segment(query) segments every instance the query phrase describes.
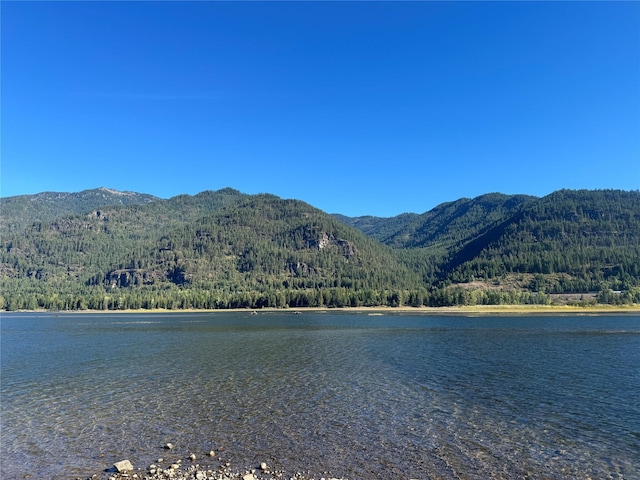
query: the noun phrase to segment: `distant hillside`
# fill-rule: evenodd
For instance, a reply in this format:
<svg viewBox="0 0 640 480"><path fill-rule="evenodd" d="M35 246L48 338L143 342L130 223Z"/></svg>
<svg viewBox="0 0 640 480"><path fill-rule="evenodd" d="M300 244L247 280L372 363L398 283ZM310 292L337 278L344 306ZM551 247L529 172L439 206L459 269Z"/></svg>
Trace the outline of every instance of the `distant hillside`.
<svg viewBox="0 0 640 480"><path fill-rule="evenodd" d="M168 241L173 252L181 252L185 255L184 271L194 282L215 280L212 270L225 269L241 276L241 283L238 287L250 285L252 289L262 290L266 283L278 288L311 288L344 287L359 289L379 289L392 285L407 288L415 284L416 277L396 260L390 250L354 229L347 226L325 213L303 202L295 200L283 200L271 195L256 195L217 211L180 230L162 238L162 249ZM211 261L223 263L212 268Z"/></svg>
<svg viewBox="0 0 640 480"><path fill-rule="evenodd" d="M594 191L580 191L562 190L542 198L520 195L486 194L473 199L462 199L440 205L421 215L389 218L363 217L343 220L397 250L396 255L412 270L420 274L425 284L438 286L455 285L460 287L502 291L511 290L565 294L579 292L627 291L640 286L640 193L610 190Z"/></svg>
<svg viewBox="0 0 640 480"><path fill-rule="evenodd" d="M91 275L107 274L110 269L126 268L131 263L140 263L147 250L154 249L159 238L177 228L242 199L247 196L233 189L225 189L217 191L206 191L194 196L182 195L166 200L158 199L142 204L120 205L96 205L100 198L93 195L86 196L90 200L84 208L76 206L77 196L66 197L71 205L66 205L65 200L55 199L59 211L75 208L85 213L70 215L61 215L50 221L34 221L20 231L10 231L3 234L0 266L4 275L14 278L34 278L46 281L79 281L84 284ZM105 201L111 201L111 197L107 196Z"/></svg>
<svg viewBox="0 0 640 480"><path fill-rule="evenodd" d="M349 217L339 214L334 214L334 216L343 222L361 231L367 235L382 243L388 243L389 239L394 237L398 232L403 230L416 219L420 217L417 213L405 213L394 217L381 217L371 216Z"/></svg>
<svg viewBox="0 0 640 480"><path fill-rule="evenodd" d="M452 255L446 266L447 277L454 281L469 281L479 278L497 278L512 273L527 273L538 275L529 286L535 291L570 292L600 291L603 287L621 290L640 285L640 192L607 191L579 191L563 190L529 203L508 219L483 232Z"/></svg>
<svg viewBox="0 0 640 480"><path fill-rule="evenodd" d="M122 192L102 187L100 188L73 193L59 192L46 192L37 194L0 198L0 233L8 231L18 231L35 222L46 222L66 215L87 213L92 210L107 206L146 204L160 199L151 195L131 192Z"/></svg>
<svg viewBox="0 0 640 480"><path fill-rule="evenodd" d="M87 214L92 217L97 216L102 220L107 228L120 229L126 228L129 233L138 232L137 235L146 236L153 236L160 232L165 232L172 227L194 221L207 214L248 197L247 195L230 188L226 188L216 191L205 191L193 196L184 194L167 199L159 199L146 204L123 206L101 206L99 212L94 208Z"/></svg>
<svg viewBox="0 0 640 480"><path fill-rule="evenodd" d="M421 215L407 214L389 218L365 217L349 218L342 220L384 243L395 248L416 248L440 244L448 246L474 238L480 231L509 218L524 205L537 199L536 197L521 195L506 195L498 193L490 193L471 199L463 198L453 202L444 203Z"/></svg>
<svg viewBox="0 0 640 480"><path fill-rule="evenodd" d="M396 259L388 248L332 217L302 202L265 195L247 196L230 189L216 192L205 192L194 197L182 196L146 205L104 208L87 214L62 217L48 223L35 223L20 233L3 236L0 264L8 304L13 310L21 291L49 308L66 294L69 299L75 295L84 299L70 302L94 308L120 292L132 293L126 303L129 308L153 300L155 305L181 292L198 292L200 306L250 306L259 295L262 306L307 305L349 305L353 301L349 293L359 292L356 301L361 304L379 304L386 288L416 288L420 282L417 276Z"/></svg>
<svg viewBox="0 0 640 480"><path fill-rule="evenodd" d="M11 310L43 308L48 309L199 308L397 305L430 306L487 303L549 303L555 294L572 294L574 301L618 303L640 302L640 192L562 190L542 198L494 193L446 203L420 215L410 213L391 218L331 216L299 200L284 200L272 195L247 195L231 188L163 200L146 195L100 189L71 194L43 194L3 199L1 221L6 222L0 236L0 307Z"/></svg>

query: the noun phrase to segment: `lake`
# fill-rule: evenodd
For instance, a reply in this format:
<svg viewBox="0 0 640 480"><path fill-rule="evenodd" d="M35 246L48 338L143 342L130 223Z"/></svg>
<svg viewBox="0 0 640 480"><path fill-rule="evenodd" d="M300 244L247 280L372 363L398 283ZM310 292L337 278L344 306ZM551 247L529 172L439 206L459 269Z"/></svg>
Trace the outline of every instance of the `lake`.
<svg viewBox="0 0 640 480"><path fill-rule="evenodd" d="M479 316L305 312L297 315L287 311L258 313L64 314L1 314L1 479L87 478L126 458L142 469L162 456L219 451L213 462L228 462L239 469L253 468L263 462L287 472L306 472L315 478L333 476L354 479L640 479L640 319L639 315ZM170 452L162 448L169 441L176 447Z"/></svg>

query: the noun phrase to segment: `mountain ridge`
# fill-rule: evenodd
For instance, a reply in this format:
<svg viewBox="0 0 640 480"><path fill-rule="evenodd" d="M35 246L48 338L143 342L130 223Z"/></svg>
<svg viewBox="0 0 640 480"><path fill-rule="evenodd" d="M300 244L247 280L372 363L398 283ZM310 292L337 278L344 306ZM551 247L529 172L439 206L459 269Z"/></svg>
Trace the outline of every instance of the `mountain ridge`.
<svg viewBox="0 0 640 480"><path fill-rule="evenodd" d="M193 308L409 305L429 305L548 302L552 295L596 291L609 302L640 300L640 191L602 190L561 190L544 197L491 193L441 204L422 214L407 213L392 217L330 215L302 201L266 194L248 195L231 188L163 199L133 192L119 192L104 187L71 194L7 197L0 205L0 308L11 310L26 308L64 309L93 308ZM24 210L25 203L46 206ZM623 291L623 295L611 296L610 291Z"/></svg>
<svg viewBox="0 0 640 480"><path fill-rule="evenodd" d="M100 208L107 206L144 204L158 200L154 195L125 191L119 191L105 187L99 187L78 192L44 192L28 195L22 195L0 198L0 232L10 230L16 230L24 227L35 221L47 221L65 215L87 213L93 209Z"/></svg>

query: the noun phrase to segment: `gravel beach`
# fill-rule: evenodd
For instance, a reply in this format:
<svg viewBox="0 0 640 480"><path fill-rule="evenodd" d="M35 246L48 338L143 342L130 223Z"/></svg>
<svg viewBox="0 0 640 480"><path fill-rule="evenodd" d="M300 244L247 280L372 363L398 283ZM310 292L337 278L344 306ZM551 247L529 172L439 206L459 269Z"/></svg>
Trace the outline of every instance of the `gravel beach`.
<svg viewBox="0 0 640 480"><path fill-rule="evenodd" d="M277 479L284 480L348 480L346 479L327 476L320 477L298 472L294 473L281 470L271 470L265 464L260 467L244 470L238 470L226 465L222 465L218 467L203 466L199 464L187 465L183 463L168 463L162 462L162 464L153 464L144 469L135 468L118 472L116 468L110 468L100 473L92 475L88 480L273 480Z"/></svg>
<svg viewBox="0 0 640 480"><path fill-rule="evenodd" d="M290 480L348 480L331 477L314 477L298 472L293 473L280 470L272 471L267 467L241 471L237 471L229 466L221 466L214 469L198 465L182 465L178 463L161 465L153 464L148 466L147 470L136 469L119 472L114 468L99 474L92 475L88 480L100 480L104 479L111 480L271 480L275 479Z"/></svg>
<svg viewBox="0 0 640 480"><path fill-rule="evenodd" d="M133 465L127 458L117 462L103 471L92 475L86 480L277 480L349 480L332 476L329 472L325 472L321 475L313 475L308 472L289 472L282 469L270 467L268 463L262 462L249 468L238 469L233 467L231 463L225 459L225 452L212 450L205 454L190 453L186 455L175 452L173 445L169 443L164 446L166 454L158 458L156 462L145 467Z"/></svg>

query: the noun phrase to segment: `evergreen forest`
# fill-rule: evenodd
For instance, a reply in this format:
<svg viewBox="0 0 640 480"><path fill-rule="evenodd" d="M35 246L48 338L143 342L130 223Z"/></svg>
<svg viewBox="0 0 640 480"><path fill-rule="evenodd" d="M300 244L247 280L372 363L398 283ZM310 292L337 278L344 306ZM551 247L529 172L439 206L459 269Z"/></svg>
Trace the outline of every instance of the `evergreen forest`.
<svg viewBox="0 0 640 480"><path fill-rule="evenodd" d="M440 205L422 214L407 213L391 218L333 216L299 200L285 200L270 194L248 195L230 188L162 199L150 195L99 188L76 193L41 193L0 199L0 309L8 311L25 310L72 310L282 308L322 307L495 305L500 304L640 304L640 191L596 190L561 190L544 197L493 193Z"/></svg>

